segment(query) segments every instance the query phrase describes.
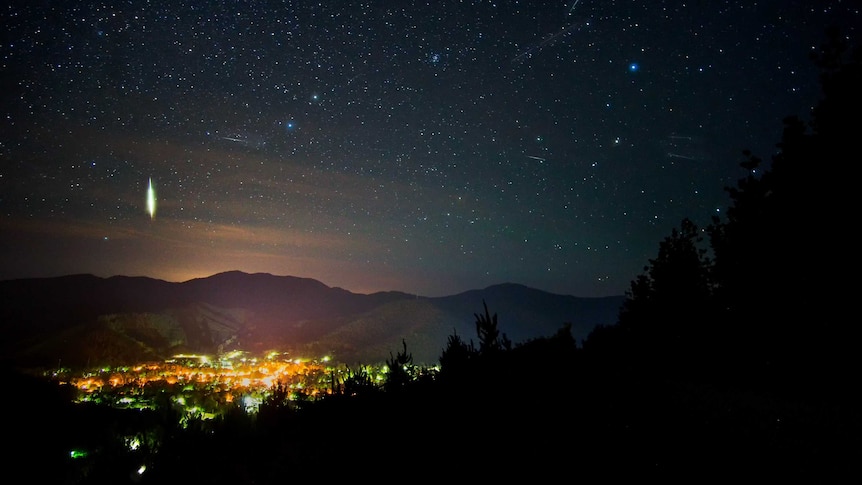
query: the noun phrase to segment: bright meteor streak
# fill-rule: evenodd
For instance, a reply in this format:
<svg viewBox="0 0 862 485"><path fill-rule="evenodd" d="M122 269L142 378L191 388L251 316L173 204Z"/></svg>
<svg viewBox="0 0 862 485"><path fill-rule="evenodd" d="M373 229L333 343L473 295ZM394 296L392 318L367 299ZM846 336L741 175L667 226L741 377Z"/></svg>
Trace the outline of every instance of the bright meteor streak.
<svg viewBox="0 0 862 485"><path fill-rule="evenodd" d="M152 220L155 215L156 205L155 196L155 192L153 187L151 178L150 177L147 193L147 211Z"/></svg>

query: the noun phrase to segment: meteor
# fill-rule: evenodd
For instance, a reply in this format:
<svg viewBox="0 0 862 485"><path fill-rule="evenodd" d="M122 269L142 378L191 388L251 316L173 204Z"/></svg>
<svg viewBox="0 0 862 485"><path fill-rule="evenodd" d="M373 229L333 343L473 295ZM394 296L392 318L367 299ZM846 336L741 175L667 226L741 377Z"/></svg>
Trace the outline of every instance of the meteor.
<svg viewBox="0 0 862 485"><path fill-rule="evenodd" d="M670 158L675 158L687 160L697 161L698 159L695 157L688 156L671 152L668 152L667 155Z"/></svg>
<svg viewBox="0 0 862 485"><path fill-rule="evenodd" d="M151 178L150 177L147 193L147 211L151 218L154 219L156 208L155 192L153 187Z"/></svg>

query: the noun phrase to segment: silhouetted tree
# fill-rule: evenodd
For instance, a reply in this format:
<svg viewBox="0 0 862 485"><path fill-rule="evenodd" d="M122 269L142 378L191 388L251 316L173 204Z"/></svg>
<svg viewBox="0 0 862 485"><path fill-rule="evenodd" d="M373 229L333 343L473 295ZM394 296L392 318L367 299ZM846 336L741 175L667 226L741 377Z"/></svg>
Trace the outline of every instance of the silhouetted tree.
<svg viewBox="0 0 862 485"><path fill-rule="evenodd" d="M402 339L402 350L398 352L396 356L393 356L390 351L390 357L386 362L388 369L387 377L384 383L384 389L389 392L400 390L415 379L416 371L412 355L407 352L407 348L406 341Z"/></svg>
<svg viewBox="0 0 862 485"><path fill-rule="evenodd" d="M726 329L735 336L728 349L737 357L739 375L776 388L833 393L846 387L851 374L859 369L860 326L846 322L852 287L835 273L854 274L852 237L841 233L849 220L853 178L847 170L855 161L862 108L862 49L850 49L847 40L833 31L827 43L812 57L821 70L822 99L813 110L809 124L794 116L786 118L778 150L764 169L762 160L747 151L741 166L748 174L734 187L726 188L732 201L723 221L716 217L708 230L714 259L713 278L717 305Z"/></svg>
<svg viewBox="0 0 862 485"><path fill-rule="evenodd" d="M746 150L741 166L747 173L735 186L726 188L732 202L723 221L716 216L703 232L687 219L660 244L658 255L631 284L616 326L595 328L583 345L590 353L615 347L615 357L646 364L660 362L664 370L687 369L699 374L708 368L714 378L722 374L729 382L781 392L798 392L814 395L852 387L847 384L862 363L857 347L862 333L859 326L846 323L852 287L834 273L847 269L853 253L849 237L841 236L842 222L849 218L850 175L841 170L849 164L848 155L857 151L854 137L859 133L862 105L862 50L850 50L846 39L835 34L813 58L822 71L823 98L813 110L810 124L794 116L786 118L778 151L765 168L763 160ZM702 232L709 237L708 250L702 246Z"/></svg>
<svg viewBox="0 0 862 485"><path fill-rule="evenodd" d="M456 378L465 372L470 364L477 356L479 352L475 349L472 339L468 345L454 329L452 334L448 336L447 343L439 358L440 368L440 379L445 381Z"/></svg>
<svg viewBox="0 0 862 485"><path fill-rule="evenodd" d="M342 394L345 396L366 396L375 394L380 390L374 382L366 367L360 366L356 369L347 368L347 376L344 380L342 386Z"/></svg>
<svg viewBox="0 0 862 485"><path fill-rule="evenodd" d="M501 350L507 350L511 349L511 342L504 333L502 337L498 328L497 313L491 316L485 301L483 299L484 314L474 314L477 333L479 344L479 354L492 354Z"/></svg>
<svg viewBox="0 0 862 485"><path fill-rule="evenodd" d="M287 413L293 409L290 399L291 393L289 386L279 380L270 387L270 391L259 406L257 415L260 422L267 423L272 423L284 418Z"/></svg>
<svg viewBox="0 0 862 485"><path fill-rule="evenodd" d="M702 236L697 226L690 219L683 219L679 229L673 229L671 234L660 243L657 257L650 260L643 273L632 282L620 312L618 323L619 329L614 332L619 343L625 350L625 357L639 359L638 365L660 364L666 372L670 369L690 369L694 363L690 359L703 357L709 331L711 287L709 276L710 262L702 245Z"/></svg>

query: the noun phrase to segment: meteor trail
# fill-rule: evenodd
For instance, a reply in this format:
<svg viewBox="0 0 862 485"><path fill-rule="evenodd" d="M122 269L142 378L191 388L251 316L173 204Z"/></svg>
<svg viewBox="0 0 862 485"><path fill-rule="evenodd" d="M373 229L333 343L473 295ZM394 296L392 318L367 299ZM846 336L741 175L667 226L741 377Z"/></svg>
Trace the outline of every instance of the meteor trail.
<svg viewBox="0 0 862 485"><path fill-rule="evenodd" d="M155 198L155 192L153 187L151 177L149 181L147 193L147 211L151 218L154 219L156 207Z"/></svg>
<svg viewBox="0 0 862 485"><path fill-rule="evenodd" d="M534 156L527 155L527 157L532 159L537 160L541 162L545 162L547 160L544 158L542 158Z"/></svg>
<svg viewBox="0 0 862 485"><path fill-rule="evenodd" d="M680 159L696 161L698 159L697 158L680 154L669 152L668 151L667 156L670 158L676 158Z"/></svg>
<svg viewBox="0 0 862 485"><path fill-rule="evenodd" d="M575 31L579 31L584 26L589 26L589 23L583 24L579 22L573 22L563 27L558 31L548 35L539 42L538 44L531 46L511 59L511 62L518 62L530 57L535 52L537 52L550 45L554 45L559 39L568 34Z"/></svg>

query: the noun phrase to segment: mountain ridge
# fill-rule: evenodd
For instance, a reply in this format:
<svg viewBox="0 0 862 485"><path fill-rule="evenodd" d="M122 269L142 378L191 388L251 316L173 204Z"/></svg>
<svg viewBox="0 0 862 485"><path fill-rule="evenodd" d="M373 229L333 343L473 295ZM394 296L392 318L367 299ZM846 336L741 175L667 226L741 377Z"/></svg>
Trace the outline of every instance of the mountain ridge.
<svg viewBox="0 0 862 485"><path fill-rule="evenodd" d="M0 346L0 358L17 365L52 366L59 360L73 365L94 364L117 364L124 360L165 358L177 352L215 353L235 347L251 351L280 349L300 353L333 354L341 361L372 363L385 360L405 342L417 363L435 364L448 338L455 331L468 342L475 333L475 313L482 312L485 301L492 313L499 313L501 331L517 344L530 339L548 336L569 322L574 337L581 341L596 325L613 325L624 296L582 297L556 294L509 282L440 297L428 297L394 290L364 294L329 286L313 278L244 272L235 270L180 282L170 282L152 277L116 275L107 278L88 274L0 281L0 327L7 337Z"/></svg>

